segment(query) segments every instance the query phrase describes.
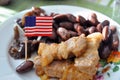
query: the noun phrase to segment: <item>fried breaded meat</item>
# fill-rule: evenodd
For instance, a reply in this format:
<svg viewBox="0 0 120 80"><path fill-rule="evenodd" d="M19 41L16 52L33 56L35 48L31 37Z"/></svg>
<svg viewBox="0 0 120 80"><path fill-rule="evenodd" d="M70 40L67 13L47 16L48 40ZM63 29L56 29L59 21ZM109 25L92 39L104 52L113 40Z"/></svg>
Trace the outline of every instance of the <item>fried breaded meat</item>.
<svg viewBox="0 0 120 80"><path fill-rule="evenodd" d="M70 56L73 55L77 57L78 57L83 53L84 53L87 47L87 40L85 36L86 35L82 35L78 37L76 37L70 38L70 39L64 42L62 42L59 44L55 43L51 44L41 43L40 44L38 51L38 55L41 56L41 65L44 66L48 65L49 64L54 60L58 59L59 60L66 59Z"/></svg>
<svg viewBox="0 0 120 80"><path fill-rule="evenodd" d="M99 61L98 48L100 43L102 39L102 34L98 32L90 34L86 37L82 35L77 37L70 38L70 39L64 42L62 42L59 44L50 44L40 43L39 49L38 52L39 55L35 58L35 67L37 75L42 76L40 75L44 75L43 74L47 76L47 78L42 80L49 80L51 77L56 79L57 80L93 80L93 77L96 73L97 69L96 65L97 66ZM71 61L69 58L70 55L72 55L74 56L74 60ZM48 60L43 60L46 59ZM45 61L45 65L44 63Z"/></svg>

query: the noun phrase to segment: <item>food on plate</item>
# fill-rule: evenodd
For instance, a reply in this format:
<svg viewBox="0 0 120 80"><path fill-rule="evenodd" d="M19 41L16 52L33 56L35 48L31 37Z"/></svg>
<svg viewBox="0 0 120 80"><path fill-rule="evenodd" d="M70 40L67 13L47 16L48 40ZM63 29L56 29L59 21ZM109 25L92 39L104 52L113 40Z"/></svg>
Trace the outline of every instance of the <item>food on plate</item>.
<svg viewBox="0 0 120 80"><path fill-rule="evenodd" d="M88 21L90 21L90 23L92 26L96 26L100 23L99 22L97 18L97 15L94 13L93 13L89 16Z"/></svg>
<svg viewBox="0 0 120 80"><path fill-rule="evenodd" d="M98 54L99 56L98 50L100 43L103 38L103 35L97 32L95 33L93 33L87 36L87 48L85 52L85 54L84 52L82 56L75 59L75 66L76 66L82 71L83 69L85 73L91 74L95 74L95 73L97 69L97 67L96 67L98 63L100 58L99 58Z"/></svg>
<svg viewBox="0 0 120 80"><path fill-rule="evenodd" d="M63 41L67 40L72 37L75 36L79 35L76 33L78 32L76 32L69 30L68 30L64 28L60 27L57 29L57 33Z"/></svg>
<svg viewBox="0 0 120 80"><path fill-rule="evenodd" d="M9 53L13 58L17 59L21 59L25 57L25 38L27 37L24 36L19 28L20 28L17 24L14 28L14 38L11 42L10 44ZM27 42L27 50L28 54L27 52L28 57L27 55L28 58L32 56L31 55L35 50L36 52L38 45L39 47L39 42L41 41L34 40L30 40L28 41Z"/></svg>
<svg viewBox="0 0 120 80"><path fill-rule="evenodd" d="M105 26L109 26L110 24L111 23L107 20L105 20L101 23L103 27Z"/></svg>
<svg viewBox="0 0 120 80"><path fill-rule="evenodd" d="M72 14L68 13L64 14L55 12L47 15L46 11L41 8L35 7L33 7L30 11L26 12L22 17L22 18L17 19L14 29L14 36L9 49L9 53L12 57L16 59L20 59L25 58L25 39L27 39L28 39L27 44L28 46L27 53L29 59L33 53L33 52L37 52L37 56L34 61L35 65L35 71L38 76L40 76L42 80L52 79L61 80L94 80L93 76L95 79L96 80L96 77L99 66L99 60L107 60L112 52L114 51L118 51L119 43L119 38L117 32L116 26L110 24L110 21L104 19L101 23L97 17L98 15L92 12L87 19L85 17L81 15L75 16ZM24 36L25 18L27 16L52 16L53 18L53 23L52 28L53 26L52 34L53 32L52 36L44 36L38 37L40 36L32 37L27 37L27 38ZM32 68L32 64L30 62L31 67L26 66L27 63L23 63L20 65L21 66L16 68L19 73L22 73L27 72L23 69L29 70L29 68Z"/></svg>
<svg viewBox="0 0 120 80"><path fill-rule="evenodd" d="M48 76L49 77L53 77L58 78L62 80L93 80L93 76L96 74L97 68L98 63L100 58L99 57L98 50L99 44L101 41L103 37L101 33L97 32L92 34L91 34L86 37L82 37L82 35L80 36L71 38L63 43L63 42L59 44L54 44L58 46L57 51L55 48L52 44L41 44L40 42L40 46L38 51L38 55L36 59L35 60L35 64L36 74L37 72L39 76L40 75L44 74ZM78 50L76 54L75 55L77 54L77 56L71 57L74 59L73 61L69 60L69 57L57 59L57 55L60 56L68 55L66 50L70 51L70 53L74 55L74 51ZM66 48L59 48L59 47L62 43L68 47ZM52 63L44 65L42 65L49 61ZM40 47L43 45L47 45L48 46ZM53 58L51 56L55 56L55 57L54 61ZM85 52L82 52L82 55L80 50L84 51ZM76 44L75 44L78 40L77 47ZM61 53L59 55L59 49L60 51ZM54 49L49 49L51 48L50 47L55 49L53 50ZM53 55L53 53L56 53L56 56L55 54ZM41 60L44 59L45 59L45 61ZM80 41L81 39L82 41L82 42ZM79 53L81 55L78 55ZM87 45L84 44L86 43ZM48 51L43 51L46 50ZM68 44L65 44L66 43ZM82 47L83 46L85 47ZM62 50L63 49L65 50Z"/></svg>
<svg viewBox="0 0 120 80"><path fill-rule="evenodd" d="M17 72L20 73L24 73L29 71L32 70L32 69L34 65L34 63L32 61L28 60L25 61L19 65L16 69Z"/></svg>
<svg viewBox="0 0 120 80"><path fill-rule="evenodd" d="M28 45L30 41L30 43L30 45L33 45L31 46L28 46L28 48L33 48L28 50L30 51L28 51L29 52L28 56L32 54L31 53L34 51L37 51L39 43L40 42L44 42L49 44L54 43L60 43L61 41L65 41L72 37L82 35L80 34L85 34L86 36L92 33L96 32L100 32L102 33L104 37L102 42L100 43L99 52L100 58L102 58L104 59L108 57L112 50L118 50L119 39L117 37L118 37L116 29L114 26L109 26L110 24L111 23L107 20L102 21L104 22L99 22L97 18L97 15L94 13L92 13L88 19L88 20L81 16L80 15L76 17L74 15L70 14L56 14L51 13L50 15L52 15L54 19L53 26L53 35L49 37L41 37L40 41L37 41L37 38L39 37L28 37ZM13 57L18 58L22 58L24 57L24 47L24 41L21 41L17 40L18 42L14 41L16 42L13 43L14 45L14 49L11 45L12 48L10 48L9 53L12 54ZM24 20L25 16L48 16L43 9L39 8L33 8L31 12L35 14L28 15L29 13L28 11L22 18L22 21L20 20L17 21L18 25L23 28L24 25L20 25L23 24L24 24ZM23 45L22 48L23 46L22 50L21 48L21 47L22 46L18 47L17 46L16 44L15 46L15 43L18 44L18 45ZM15 36L13 36L17 38L16 36L18 33L16 29L15 32ZM19 52L17 50L20 50L19 49L20 48L22 51L22 53ZM113 34L116 33L114 34L116 34L116 38L115 38ZM111 47L111 46L117 46L112 48ZM31 44L32 43L36 42L35 41L37 42L34 44ZM37 14L35 13L39 13L39 15ZM18 48L16 51L16 47ZM107 52L105 51L110 50ZM22 54L22 57L21 57L21 53ZM111 28L114 27L113 29ZM113 32L114 29L114 33ZM114 37L115 39L113 39ZM114 45L113 43L114 41ZM31 51L29 50L33 50ZM14 52L15 54L13 54ZM18 54L16 54L17 52ZM111 44L108 44L109 43ZM103 47L105 48L102 48ZM18 57L15 57L16 56Z"/></svg>
<svg viewBox="0 0 120 80"><path fill-rule="evenodd" d="M60 23L66 21L75 23L76 21L76 17L74 15L70 14L58 14L60 15L56 15L52 18L54 18L55 22L59 24ZM69 25L69 27L70 27L70 26Z"/></svg>
<svg viewBox="0 0 120 80"><path fill-rule="evenodd" d="M109 26L111 27L107 26L104 26L103 31L102 29L103 38L102 43L101 41L100 46L98 50L99 51L99 55L101 59L107 59L113 50L114 51L118 51L119 41L119 40L116 29L114 26Z"/></svg>

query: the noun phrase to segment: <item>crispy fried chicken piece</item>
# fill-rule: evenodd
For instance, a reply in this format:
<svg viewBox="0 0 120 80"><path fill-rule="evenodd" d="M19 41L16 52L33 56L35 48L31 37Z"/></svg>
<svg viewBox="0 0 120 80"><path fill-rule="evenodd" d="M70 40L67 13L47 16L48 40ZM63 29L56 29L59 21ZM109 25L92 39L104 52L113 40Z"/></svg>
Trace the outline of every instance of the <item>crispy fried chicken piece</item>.
<svg viewBox="0 0 120 80"><path fill-rule="evenodd" d="M36 71L41 73L42 70L43 72L43 73L50 77L55 77L60 79L61 80L93 80L93 76L96 74L97 68L98 67L96 67L99 61L99 59L98 50L97 52L99 45L100 41L101 43L102 37L101 33L94 33L89 35L88 35L86 39L87 41L87 46L88 46L85 52L80 56L76 58L75 59L75 63L74 61L72 62L69 60L70 61L66 60L62 60L54 61L50 64L46 66L42 67L44 66L41 66L41 56L38 56L38 57L35 61L36 70L37 68L39 69L40 67L41 71L37 70L39 71Z"/></svg>
<svg viewBox="0 0 120 80"><path fill-rule="evenodd" d="M78 57L83 53L84 53L87 46L87 44L86 37L84 35L80 35L82 36L76 37L70 38L70 39L64 42L59 43L61 44L55 44L57 43L50 44L40 43L39 50L38 51L38 55L41 56L41 64L42 66L46 66L52 62L53 60L58 59L59 60L66 59L70 56L73 55L77 57Z"/></svg>
<svg viewBox="0 0 120 80"><path fill-rule="evenodd" d="M73 65L73 62L66 60L62 60L58 61L60 60L54 61L50 64L44 67L43 67L39 64L41 64L40 58L42 57L38 56L37 56L34 61L35 65L35 68L38 76L40 76L44 74L45 73L51 77L54 77L61 78L63 73L67 68L68 66ZM51 74L51 72L52 72L52 73Z"/></svg>
<svg viewBox="0 0 120 80"><path fill-rule="evenodd" d="M41 68L41 70L37 71L37 73L41 73L42 69L43 70L45 74L43 75L47 75L48 77L48 79L47 80L51 79L49 78L51 77L58 78L60 80L92 80L93 76L89 75L90 74L83 73L78 70L77 69L73 64L73 62L71 63L72 62L65 60L61 60L63 61L54 61L50 64L47 66L43 67L39 65L39 67L37 64L36 68L39 69ZM38 76L41 76L43 74L40 75Z"/></svg>
<svg viewBox="0 0 120 80"><path fill-rule="evenodd" d="M87 36L87 41L88 45L87 49L83 55L75 59L75 64L74 64L79 70L80 71L84 73L88 73L90 75L95 75L97 70L97 67L95 66L97 66L99 61L98 48L100 43L102 39L102 35L99 33L94 33Z"/></svg>
<svg viewBox="0 0 120 80"><path fill-rule="evenodd" d="M59 79L61 80L93 80L93 76L90 75L79 71L75 66L71 66L65 70L62 76L63 77Z"/></svg>
<svg viewBox="0 0 120 80"><path fill-rule="evenodd" d="M62 77L64 72L68 67L72 65L70 62L62 60L63 61L54 61L49 65L45 67L44 68L45 73L49 76L51 77L55 77L60 78ZM51 72L52 72L52 73L51 74Z"/></svg>

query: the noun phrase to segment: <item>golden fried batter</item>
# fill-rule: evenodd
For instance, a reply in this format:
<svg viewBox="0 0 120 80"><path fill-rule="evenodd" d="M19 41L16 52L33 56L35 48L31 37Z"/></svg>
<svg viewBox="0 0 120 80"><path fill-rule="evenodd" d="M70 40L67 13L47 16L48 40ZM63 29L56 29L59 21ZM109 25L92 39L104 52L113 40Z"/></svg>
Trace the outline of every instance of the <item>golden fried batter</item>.
<svg viewBox="0 0 120 80"><path fill-rule="evenodd" d="M85 53L86 46L87 48L87 44L86 37L84 35L80 35L82 36L76 37L70 38L70 39L64 42L62 42L59 44L54 44L56 43L50 44L40 43L39 50L38 51L38 55L41 56L41 64L42 66L46 66L52 62L53 60L58 59L59 60L66 59L71 55L76 55L74 56L79 57L84 51Z"/></svg>
<svg viewBox="0 0 120 80"><path fill-rule="evenodd" d="M87 36L87 42L88 44L87 49L83 55L75 59L75 64L74 65L82 72L87 73L91 75L95 75L95 74L97 70L96 64L97 65L99 61L98 48L102 38L102 35L99 33L94 33Z"/></svg>
<svg viewBox="0 0 120 80"><path fill-rule="evenodd" d="M43 51L41 50L38 52L43 52L38 54L40 55L35 59L35 68L37 69L36 72L41 74L37 74L40 75L42 75L43 74L49 77L46 78L54 77L60 80L93 80L93 77L96 73L97 69L97 67L96 67L99 61L99 59L98 50L97 52L100 43L102 39L102 34L97 32L92 34L91 34L86 37L80 37L82 36L72 38L65 42L61 42L63 43L56 45L58 44L52 44L46 47L47 44L43 44L41 49L43 49ZM47 56L46 59L50 60L52 61L45 66L43 66L41 65L45 62L42 62L42 56ZM66 59L71 52L77 57L75 57L75 61L71 61L68 59ZM52 51L51 55L47 55L51 52L47 51L45 52L49 52L43 55L44 50L46 49L51 50L53 50L54 49L55 51ZM81 43L79 40L85 40L86 43L86 51L85 48L83 48L82 49L83 45L84 41ZM62 51L58 53L58 51L56 54L56 52L58 49L59 45L61 48L59 48L61 50L62 48ZM76 52L79 50L78 48L81 48L81 52L82 50L83 49L82 53L78 52L80 53ZM57 61L52 59L53 60L51 60L51 57L52 55L52 58L56 58L57 56ZM68 49L68 53L64 53L63 54L62 56L62 54L61 52L65 51L64 50L67 52ZM76 51L72 50L75 48L76 48ZM62 45L66 44L65 45L65 46ZM75 44L78 43L80 44ZM65 55L64 57L63 55ZM80 46L82 46L80 47L79 46ZM85 50L85 53L84 51ZM59 55L61 56L58 56ZM65 60L62 60L63 59Z"/></svg>

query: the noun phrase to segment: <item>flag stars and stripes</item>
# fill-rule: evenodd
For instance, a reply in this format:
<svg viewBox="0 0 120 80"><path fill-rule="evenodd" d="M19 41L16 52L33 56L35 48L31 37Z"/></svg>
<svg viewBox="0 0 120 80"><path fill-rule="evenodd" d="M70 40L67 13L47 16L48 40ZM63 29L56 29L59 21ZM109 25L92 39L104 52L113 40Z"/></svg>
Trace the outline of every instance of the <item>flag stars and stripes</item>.
<svg viewBox="0 0 120 80"><path fill-rule="evenodd" d="M27 16L25 19L25 29L24 27L25 31L25 36L29 36L27 37L32 36L51 36L52 35L52 31L53 17L49 16L42 16L38 17L34 16Z"/></svg>

